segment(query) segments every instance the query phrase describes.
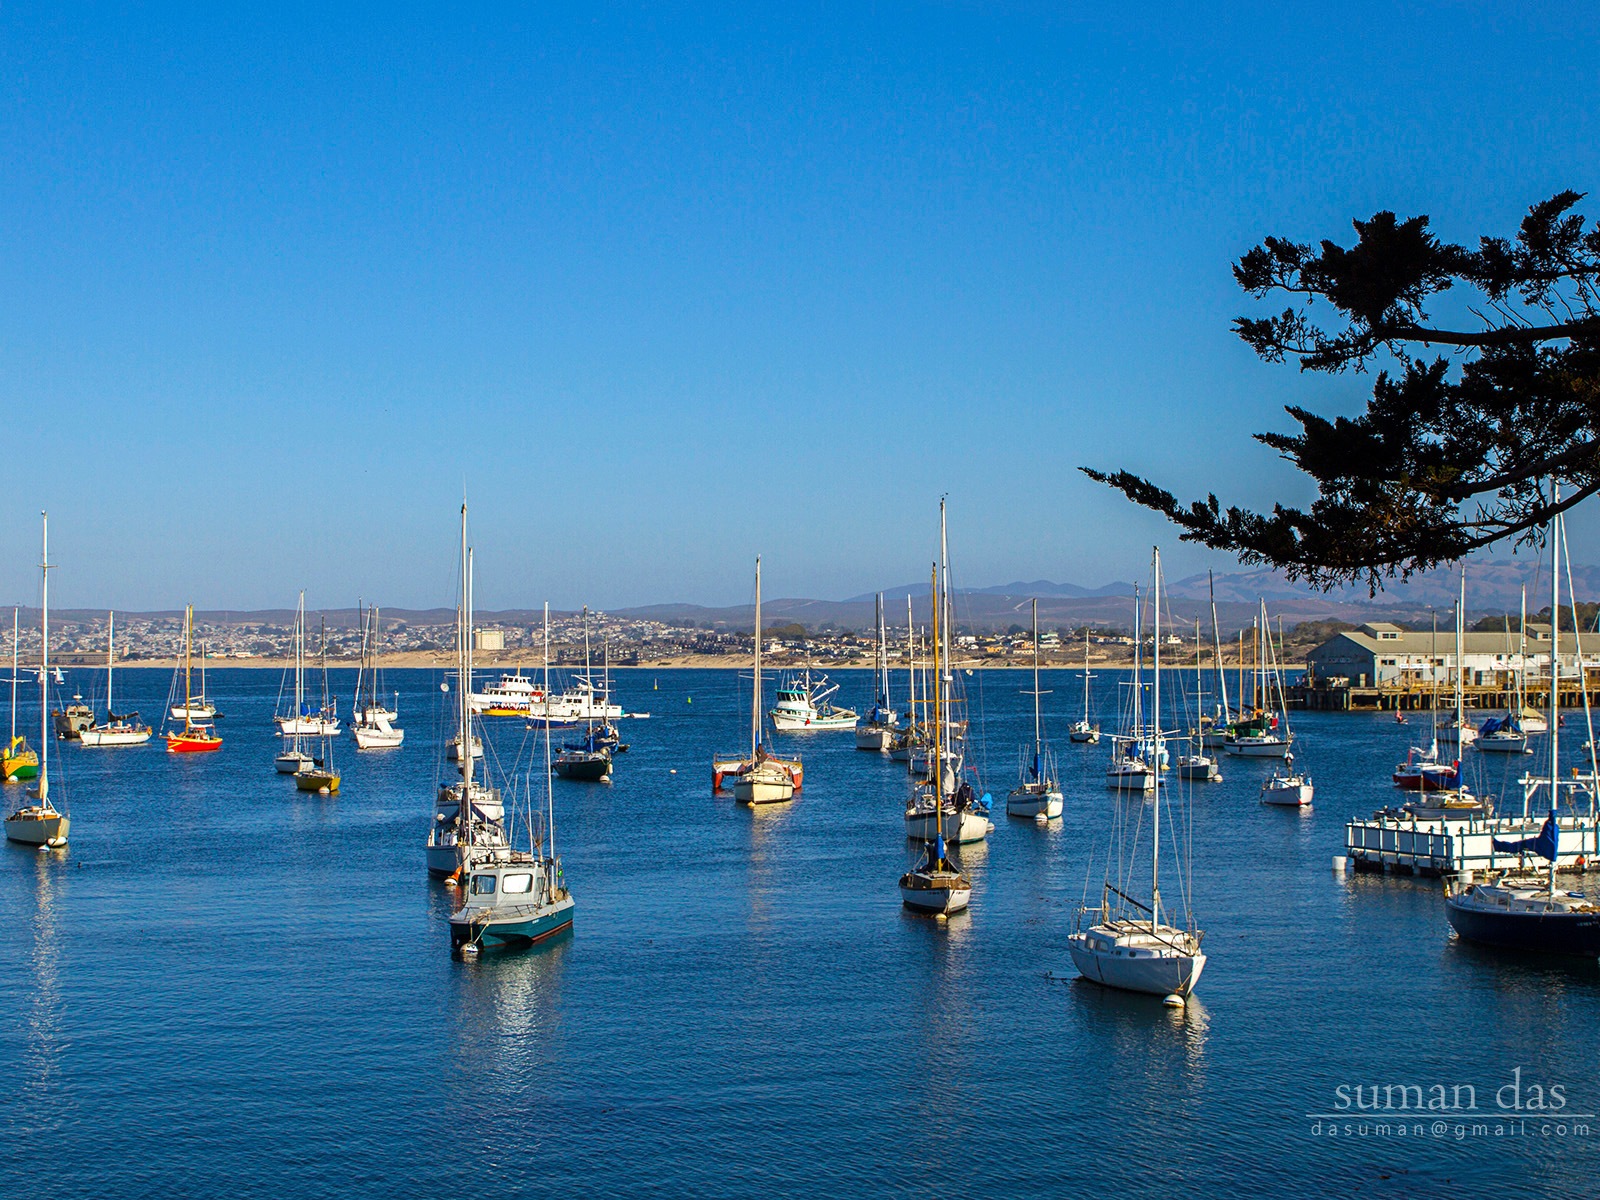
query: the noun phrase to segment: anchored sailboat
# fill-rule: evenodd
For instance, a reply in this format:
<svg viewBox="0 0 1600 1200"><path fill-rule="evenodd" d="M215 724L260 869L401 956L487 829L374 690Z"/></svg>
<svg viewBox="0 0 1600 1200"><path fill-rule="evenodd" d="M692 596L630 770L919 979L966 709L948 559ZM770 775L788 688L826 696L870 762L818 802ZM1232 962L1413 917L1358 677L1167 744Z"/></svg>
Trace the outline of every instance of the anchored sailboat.
<svg viewBox="0 0 1600 1200"><path fill-rule="evenodd" d="M1032 695L1034 711L1034 735L1030 755L1025 749L1019 784L1007 797L1007 814L1014 817L1052 819L1062 816L1063 796L1056 778L1054 757L1044 740L1041 709L1042 692L1039 677L1039 644L1037 598L1032 603L1033 649Z"/></svg>
<svg viewBox="0 0 1600 1200"><path fill-rule="evenodd" d="M222 746L222 738L216 734L213 726L197 719L197 714L208 711L214 714L215 710L203 697L197 700L193 694L192 687L193 605L187 605L185 612L184 634L185 639L183 664L175 670L172 691L176 689L178 674L182 676L185 700L181 706L171 705L169 696L169 714L183 721L182 729L173 729L169 726L165 734L168 753L199 753L216 751Z"/></svg>
<svg viewBox="0 0 1600 1200"><path fill-rule="evenodd" d="M752 682L751 747L748 759L721 759L713 763L714 789L719 788L724 777L732 775L734 799L750 806L789 801L800 788L801 768L798 761L774 758L769 754L763 738L761 630L761 561L758 555L755 566L754 641Z"/></svg>
<svg viewBox="0 0 1600 1200"><path fill-rule="evenodd" d="M67 844L70 827L70 814L58 809L50 797L49 778L50 711L49 706L49 668L48 527L47 514L42 513L41 612L40 727L41 745L36 787L28 791L35 803L22 804L5 818L4 827L7 840L41 848L55 848Z"/></svg>
<svg viewBox="0 0 1600 1200"><path fill-rule="evenodd" d="M39 774L39 758L37 752L28 747L26 736L17 734L16 725L17 691L19 680L19 610L13 608L12 665L10 684L10 729L9 740L4 753L0 758L0 774L7 783L32 779Z"/></svg>
<svg viewBox="0 0 1600 1200"><path fill-rule="evenodd" d="M457 616L457 700L455 744L460 779L440 783L436 795L433 821L426 844L426 863L431 875L449 877L465 875L475 862L510 848L504 826L504 803L498 787L474 781L476 759L481 756L481 741L474 734L471 700L473 607L472 602L473 562L467 543L467 506L463 502L460 512L461 593ZM462 746L473 748L466 754L459 753Z"/></svg>
<svg viewBox="0 0 1600 1200"><path fill-rule="evenodd" d="M1108 861L1100 905L1079 909L1076 929L1068 938L1069 952L1080 974L1096 983L1125 990L1166 996L1179 1005L1197 984L1207 959L1201 949L1203 933L1195 927L1185 874L1179 876L1183 924L1177 924L1164 909L1160 887L1161 820L1164 794L1157 772L1154 784L1149 893L1134 896L1131 869ZM1164 737L1161 730L1160 613L1161 568L1158 548L1152 558L1155 640L1153 706L1153 739L1158 754ZM1128 840L1130 855L1137 851L1137 833Z"/></svg>
<svg viewBox="0 0 1600 1200"><path fill-rule="evenodd" d="M379 665L379 645L381 638L381 616L378 608L374 606L367 610L363 622L362 655L353 702L351 732L359 750L399 748L403 741L405 731L397 726L398 692L394 693L393 707L386 707L379 698L382 688L382 676ZM367 695L365 703L361 700L364 685Z"/></svg>
<svg viewBox="0 0 1600 1200"><path fill-rule="evenodd" d="M932 804L932 836L928 839L922 861L916 868L900 876L899 885L903 905L914 911L941 917L966 909L970 902L972 885L948 857L944 832L945 818L944 806L945 784L942 771L936 769L927 780L915 784L911 811L921 811L924 799ZM935 676L940 682L933 691L931 722L934 762L942 762L943 739L946 722L943 704L945 669L941 662L939 572L936 564L932 574L933 617L932 622L932 651Z"/></svg>
<svg viewBox="0 0 1600 1200"><path fill-rule="evenodd" d="M95 723L80 732L79 739L85 747L100 747L138 745L148 742L152 736L151 728L138 722L139 713L135 712L119 716L115 714L113 705L114 637L114 611L108 614L108 633L106 679L107 688L106 697L107 718L105 724Z"/></svg>
<svg viewBox="0 0 1600 1200"><path fill-rule="evenodd" d="M547 819L545 838L536 837L533 826L533 796L530 787L526 796L525 825L529 849L517 849L508 838L506 846L477 853L466 866L462 906L450 916L451 946L466 955L484 948L520 948L543 942L572 928L576 903L565 883L561 861L556 852L550 733L548 722L544 730L545 795ZM545 695L548 696L549 621L547 601L545 608ZM464 706L470 710L470 693L465 693Z"/></svg>

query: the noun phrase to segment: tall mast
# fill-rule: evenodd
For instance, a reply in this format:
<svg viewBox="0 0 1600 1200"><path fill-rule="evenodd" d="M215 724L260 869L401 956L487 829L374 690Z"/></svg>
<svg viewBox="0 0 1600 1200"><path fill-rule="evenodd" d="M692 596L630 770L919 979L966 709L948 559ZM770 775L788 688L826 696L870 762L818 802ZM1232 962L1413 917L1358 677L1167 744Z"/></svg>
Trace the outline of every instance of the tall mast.
<svg viewBox="0 0 1600 1200"><path fill-rule="evenodd" d="M1551 523L1552 569L1551 642L1551 694L1548 721L1550 754L1551 804L1551 816L1553 823L1559 803L1559 691L1560 669L1559 644L1560 580L1560 548L1564 530L1564 522L1558 510ZM1553 896L1556 862L1552 855L1549 874L1549 894ZM1552 479L1551 486L1551 501L1553 505L1559 501L1559 485Z"/></svg>
<svg viewBox="0 0 1600 1200"><path fill-rule="evenodd" d="M1463 659L1464 627L1464 603L1465 569L1463 564L1460 574L1460 586L1456 614L1455 667L1455 719L1459 746L1460 731L1464 718L1464 663Z"/></svg>
<svg viewBox="0 0 1600 1200"><path fill-rule="evenodd" d="M1519 636L1516 695L1518 710L1518 722L1520 726L1522 708L1525 707L1524 690L1524 673L1526 662L1526 584L1521 587L1520 599Z"/></svg>
<svg viewBox="0 0 1600 1200"><path fill-rule="evenodd" d="M1037 605L1037 598L1032 599L1033 651L1033 682L1035 750L1036 766L1041 744L1041 730L1039 672L1039 643Z"/></svg>
<svg viewBox="0 0 1600 1200"><path fill-rule="evenodd" d="M49 722L48 687L49 614L48 609L48 532L47 513L42 512L41 611L41 623L42 635L40 680L41 702L41 727L40 766L38 792L40 807L48 810L48 750L50 742Z"/></svg>
<svg viewBox="0 0 1600 1200"><path fill-rule="evenodd" d="M915 632L912 599L909 593L907 597L908 631L907 649L908 657L908 693L909 701L908 728L914 729L917 723L916 654Z"/></svg>
<svg viewBox="0 0 1600 1200"><path fill-rule="evenodd" d="M185 621L185 666L184 670L185 688L185 731L188 732L192 726L192 689L191 685L192 675L193 606L190 604L186 606Z"/></svg>
<svg viewBox="0 0 1600 1200"><path fill-rule="evenodd" d="M1221 656L1220 639L1220 629L1218 621L1214 593L1214 581L1211 571L1208 570L1208 587L1210 594L1210 603L1213 626L1214 649L1216 657L1216 672L1219 680L1222 715L1225 720L1231 717L1226 687L1226 674Z"/></svg>
<svg viewBox="0 0 1600 1200"><path fill-rule="evenodd" d="M1154 640L1153 661L1154 686L1153 691L1153 791L1152 886L1151 921L1153 926L1160 918L1160 905L1158 879L1161 805L1160 788L1162 742L1161 730L1160 607L1161 571L1159 549L1153 547L1153 636Z"/></svg>
<svg viewBox="0 0 1600 1200"><path fill-rule="evenodd" d="M10 743L7 751L9 755L11 744L15 742L16 734L16 701L19 665L18 659L19 609L14 606L12 650L13 665L11 683Z"/></svg>
<svg viewBox="0 0 1600 1200"><path fill-rule="evenodd" d="M934 729L932 767L936 806L936 845L939 857L943 857L943 830L942 807L944 765L943 756L942 722L943 676L940 654L940 613L939 570L935 563L931 583L932 609L932 657L936 683L933 693L933 719Z"/></svg>
<svg viewBox="0 0 1600 1200"><path fill-rule="evenodd" d="M753 692L751 731L752 747L751 751L752 763L758 757L760 746L761 718L761 562L759 554L756 559L755 576Z"/></svg>
<svg viewBox="0 0 1600 1200"><path fill-rule="evenodd" d="M367 682L370 636L370 614L363 602L358 601L358 609L360 613L362 636L357 678L350 717L353 724L362 712L361 702L362 683Z"/></svg>
<svg viewBox="0 0 1600 1200"><path fill-rule="evenodd" d="M295 643L295 677L293 718L295 723L297 749L300 723L305 708L303 694L304 690L303 678L305 627L304 593L303 588L299 594L297 609Z"/></svg>
<svg viewBox="0 0 1600 1200"><path fill-rule="evenodd" d="M108 654L107 677L107 720L108 724L114 720L113 713L113 675L114 653L114 611L108 611Z"/></svg>
<svg viewBox="0 0 1600 1200"><path fill-rule="evenodd" d="M467 825L470 829L470 790L473 774L473 757L470 698L471 676L471 560L467 542L467 506L464 501L460 510L461 601L458 617L458 735L460 739L460 761L463 783L461 812L467 817Z"/></svg>
<svg viewBox="0 0 1600 1200"><path fill-rule="evenodd" d="M1135 656L1132 711L1132 732L1135 739L1135 745L1142 751L1143 726L1142 683L1142 625L1143 613L1141 603L1141 589L1135 584Z"/></svg>
<svg viewBox="0 0 1600 1200"><path fill-rule="evenodd" d="M549 856L553 863L555 856L555 830L553 810L553 779L551 765L551 743L550 724L548 719L549 705L549 601L544 603L543 663L544 677L543 681L546 703L546 720L544 724L546 789L547 795ZM547 884L553 884L553 879L547 879Z"/></svg>

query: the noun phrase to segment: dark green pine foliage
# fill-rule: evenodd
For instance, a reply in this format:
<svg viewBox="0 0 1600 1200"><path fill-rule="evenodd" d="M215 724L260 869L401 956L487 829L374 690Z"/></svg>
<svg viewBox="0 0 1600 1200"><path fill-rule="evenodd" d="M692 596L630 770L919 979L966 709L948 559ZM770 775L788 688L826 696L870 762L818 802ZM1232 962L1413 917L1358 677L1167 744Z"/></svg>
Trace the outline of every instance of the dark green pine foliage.
<svg viewBox="0 0 1600 1200"><path fill-rule="evenodd" d="M1184 539L1227 551L1322 588L1362 581L1375 591L1386 576L1404 578L1502 540L1536 544L1549 517L1600 491L1600 232L1573 210L1583 195L1566 191L1531 208L1514 238L1483 237L1475 249L1441 242L1423 215L1404 220L1387 211L1354 223L1355 245L1310 245L1269 237L1233 267L1239 286L1258 300L1285 295L1291 303L1276 316L1238 318L1233 328L1266 362L1298 361L1302 370L1338 372L1381 366L1362 415L1328 419L1291 404L1300 432L1255 435L1312 479L1318 495L1307 511L1277 503L1269 514L1222 506L1216 495L1185 505L1162 487L1128 472L1084 471L1179 524ZM1460 314L1459 320L1435 321L1429 306ZM1551 504L1551 478L1562 484L1560 505Z"/></svg>

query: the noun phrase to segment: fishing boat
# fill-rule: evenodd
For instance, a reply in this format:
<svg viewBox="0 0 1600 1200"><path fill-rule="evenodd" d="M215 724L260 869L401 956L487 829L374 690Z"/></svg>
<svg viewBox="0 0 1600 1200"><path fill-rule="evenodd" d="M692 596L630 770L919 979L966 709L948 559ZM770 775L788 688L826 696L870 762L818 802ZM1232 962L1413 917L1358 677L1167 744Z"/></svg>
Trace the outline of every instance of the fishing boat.
<svg viewBox="0 0 1600 1200"><path fill-rule="evenodd" d="M1040 688L1039 669L1039 644L1037 602L1036 597L1032 603L1033 647L1032 695L1034 712L1034 736L1030 754L1025 748L1019 783L1007 796L1006 812L1009 816L1050 820L1060 817L1063 811L1063 796L1056 778L1054 758L1044 739L1041 706L1042 695L1049 694Z"/></svg>
<svg viewBox="0 0 1600 1200"><path fill-rule="evenodd" d="M52 726L56 737L60 740L79 740L83 731L94 723L94 709L85 703L81 694L75 694L70 702L61 709L52 713ZM57 682L61 681L58 667L56 674Z"/></svg>
<svg viewBox="0 0 1600 1200"><path fill-rule="evenodd" d="M809 661L803 673L790 676L779 686L775 703L769 714L776 730L783 732L853 729L859 716L854 710L834 705L832 698L840 686L831 682L824 673L814 678Z"/></svg>
<svg viewBox="0 0 1600 1200"><path fill-rule="evenodd" d="M1549 863L1543 879L1529 870L1502 873L1482 883L1453 880L1446 884L1446 916L1456 935L1465 940L1498 948L1582 956L1592 960L1600 955L1600 902L1581 891L1557 888L1555 874L1560 848L1560 797L1559 720L1549 732L1549 812L1535 838L1491 840L1495 852L1543 858ZM1551 522L1552 580L1551 631L1551 697L1559 696L1560 680L1559 630L1561 553L1564 540L1564 519L1558 514Z"/></svg>
<svg viewBox="0 0 1600 1200"><path fill-rule="evenodd" d="M488 716L527 716L536 704L543 700L544 694L533 681L522 674L519 668L513 672L504 673L496 683L472 694L470 701L475 712Z"/></svg>
<svg viewBox="0 0 1600 1200"><path fill-rule="evenodd" d="M95 723L80 732L79 739L84 746L90 748L147 744L152 736L151 727L139 723L137 712L120 715L114 713L113 675L114 671L114 611L108 614L108 635L106 681L106 696L107 718L104 724Z"/></svg>
<svg viewBox="0 0 1600 1200"><path fill-rule="evenodd" d="M184 699L181 705L173 705L170 691L168 710L175 720L182 719L182 729L167 728L165 732L166 749L170 753L205 753L219 750L223 739L215 733L214 727L196 719L195 713L214 709L202 698L197 705L192 689L193 605L187 605L185 611L184 636L184 657L180 668L175 668L172 692L176 690L177 680L180 673L183 681Z"/></svg>
<svg viewBox="0 0 1600 1200"><path fill-rule="evenodd" d="M1170 1004L1182 1004L1198 983L1207 959L1201 948L1204 933L1195 927L1185 874L1179 873L1181 912L1168 916L1160 888L1161 824L1164 792L1157 777L1152 807L1149 892L1137 891L1131 862L1115 863L1108 857L1100 905L1081 907L1067 945L1075 967L1088 980L1117 989L1164 996ZM1159 549L1153 555L1154 626L1157 632L1154 654L1154 687L1155 739L1160 743L1160 600L1161 576ZM1139 831L1120 828L1119 843L1126 845L1130 861L1139 848ZM1128 807L1138 812L1138 806L1116 806L1115 820L1124 821Z"/></svg>
<svg viewBox="0 0 1600 1200"><path fill-rule="evenodd" d="M291 666L285 670L276 707L278 711L273 718L279 737L305 737L318 738L337 735L341 729L335 706L325 695L321 707L315 708L307 701L303 678L305 665L305 625L304 592L300 591L294 629L294 658ZM293 698L289 712L283 711L286 692Z"/></svg>
<svg viewBox="0 0 1600 1200"><path fill-rule="evenodd" d="M0 757L0 775L6 783L29 780L37 777L39 769L39 758L37 752L28 747L26 736L18 734L16 729L17 689L19 682L19 610L14 608L13 616L12 657L12 668L10 682L10 734L6 749Z"/></svg>
<svg viewBox="0 0 1600 1200"><path fill-rule="evenodd" d="M467 544L467 506L464 501L460 510L460 591L456 629L457 670L455 754L445 756L456 762L457 778L440 782L436 792L433 820L426 843L426 863L431 876L459 879L468 875L477 860L487 859L510 848L504 824L505 808L501 790L486 779L481 783L475 779L476 760L482 755L481 742L474 732L472 707L473 555ZM461 747L471 747L471 752L461 753Z"/></svg>
<svg viewBox="0 0 1600 1200"><path fill-rule="evenodd" d="M49 711L49 669L48 526L47 515L42 513L41 608L40 730L41 744L36 786L28 790L26 798L4 820L5 837L9 841L42 849L60 847L67 844L71 822L68 812L57 808L50 795L49 760L50 727Z"/></svg>
<svg viewBox="0 0 1600 1200"><path fill-rule="evenodd" d="M379 698L382 690L382 678L379 662L379 645L381 638L381 615L377 606L371 606L363 616L362 652L352 707L351 733L358 749L365 750L398 748L403 743L404 731L395 724L398 718L398 692L394 693L393 707L385 706ZM363 689L367 697L363 701Z"/></svg>
<svg viewBox="0 0 1600 1200"><path fill-rule="evenodd" d="M934 565L931 588L933 685L930 689L930 744L925 767L913 774L911 798L905 812L906 837L911 840L932 843L941 838L948 844L964 845L984 841L995 828L990 818L993 798L986 792L980 795L967 774L963 724L951 718L957 701L951 690L954 677L949 665L950 631L955 627L949 582L949 561L945 502L940 500L940 558Z"/></svg>
<svg viewBox="0 0 1600 1200"><path fill-rule="evenodd" d="M1293 770L1293 754L1285 756L1283 768L1276 771L1262 783L1260 791L1260 803L1268 805L1290 807L1308 807L1313 803L1314 788L1311 778L1307 774Z"/></svg>
<svg viewBox="0 0 1600 1200"><path fill-rule="evenodd" d="M713 762L713 791L718 790L727 777L732 777L734 800L752 806L790 801L800 789L801 772L797 761L770 756L765 740L762 704L762 675L761 559L758 555L755 565L755 583L750 751L748 757L725 756Z"/></svg>
<svg viewBox="0 0 1600 1200"><path fill-rule="evenodd" d="M1090 636L1089 631L1085 627L1084 638L1083 704L1083 716L1069 727L1069 741L1079 744L1097 744L1100 739L1100 727L1091 720L1090 705L1090 682L1093 677L1089 668Z"/></svg>
<svg viewBox="0 0 1600 1200"><path fill-rule="evenodd" d="M303 765L293 774L297 791L326 795L337 793L340 789L341 777L333 762L334 739L338 729L336 720L331 725L324 720L320 733L313 735L320 743L320 755L314 755L309 766ZM320 635L321 695L321 713L328 714L331 710L327 671L327 638L324 618ZM302 735L294 734L297 747Z"/></svg>
<svg viewBox="0 0 1600 1200"><path fill-rule="evenodd" d="M509 837L506 846L478 854L472 860L463 881L462 903L449 919L452 949L467 955L483 949L518 949L538 944L572 929L576 903L565 882L563 867L556 851L552 760L548 725L545 730L545 798L547 820L541 838L533 828L533 795L529 790L525 812L526 849L517 848ZM548 608L546 604L546 673L548 677Z"/></svg>

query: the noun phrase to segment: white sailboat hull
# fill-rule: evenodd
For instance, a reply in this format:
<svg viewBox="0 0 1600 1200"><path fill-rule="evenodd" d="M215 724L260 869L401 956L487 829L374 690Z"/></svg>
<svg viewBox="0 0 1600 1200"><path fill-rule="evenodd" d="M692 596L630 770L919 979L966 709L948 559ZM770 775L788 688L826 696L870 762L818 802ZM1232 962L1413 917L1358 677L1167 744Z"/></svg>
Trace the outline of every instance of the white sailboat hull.
<svg viewBox="0 0 1600 1200"><path fill-rule="evenodd" d="M399 729L357 725L350 728L358 749L380 749L397 748L402 744L405 730Z"/></svg>
<svg viewBox="0 0 1600 1200"><path fill-rule="evenodd" d="M82 731L79 736L82 745L89 747L105 747L139 745L148 742L152 736L152 730L146 727L139 728L90 728Z"/></svg>
<svg viewBox="0 0 1600 1200"><path fill-rule="evenodd" d="M1156 773L1148 768L1135 771L1115 769L1108 771L1106 777L1107 787L1113 790L1126 792L1149 793L1154 792L1156 785Z"/></svg>
<svg viewBox="0 0 1600 1200"><path fill-rule="evenodd" d="M920 887L911 885L903 880L900 889L904 906L918 912L939 915L946 915L964 910L969 906L971 895L971 886L931 887Z"/></svg>
<svg viewBox="0 0 1600 1200"><path fill-rule="evenodd" d="M1267 738L1257 739L1230 740L1224 743L1223 748L1227 754L1241 757L1262 758L1285 758L1290 752L1290 743L1285 739Z"/></svg>
<svg viewBox="0 0 1600 1200"><path fill-rule="evenodd" d="M1260 799L1262 804L1287 807L1306 807L1313 803L1314 786L1309 782L1288 782L1268 781L1261 789Z"/></svg>
<svg viewBox="0 0 1600 1200"><path fill-rule="evenodd" d="M1045 791L1020 788L1008 794L1006 810L1009 816L1024 818L1036 818L1040 816L1052 819L1062 816L1064 805L1063 796L1060 791L1052 789Z"/></svg>
<svg viewBox="0 0 1600 1200"><path fill-rule="evenodd" d="M874 752L884 752L889 750L892 737L894 731L888 726L856 726L856 749Z"/></svg>
<svg viewBox="0 0 1600 1200"><path fill-rule="evenodd" d="M993 829L992 823L983 815L970 811L957 812L945 809L943 819L944 826L943 835L946 842L956 844L969 844L984 841ZM918 810L908 810L905 817L907 839L929 842L934 840L937 826L935 813L931 809L925 812Z"/></svg>
<svg viewBox="0 0 1600 1200"><path fill-rule="evenodd" d="M338 718L307 717L299 718L274 718L277 725L280 736L336 736L341 728Z"/></svg>
<svg viewBox="0 0 1600 1200"><path fill-rule="evenodd" d="M6 840L25 845L54 847L64 845L68 840L70 818L65 814L35 806L20 810L5 819L4 825Z"/></svg>
<svg viewBox="0 0 1600 1200"><path fill-rule="evenodd" d="M1203 952L1190 955L1174 953L1160 954L1120 947L1116 951L1095 948L1088 935L1079 933L1069 937L1068 948L1075 966L1084 977L1102 985L1127 991L1156 995L1189 995L1198 983L1206 961Z"/></svg>
<svg viewBox="0 0 1600 1200"><path fill-rule="evenodd" d="M294 775L301 771L313 768L315 764L313 757L302 753L290 752L275 757L275 769L279 774Z"/></svg>

